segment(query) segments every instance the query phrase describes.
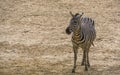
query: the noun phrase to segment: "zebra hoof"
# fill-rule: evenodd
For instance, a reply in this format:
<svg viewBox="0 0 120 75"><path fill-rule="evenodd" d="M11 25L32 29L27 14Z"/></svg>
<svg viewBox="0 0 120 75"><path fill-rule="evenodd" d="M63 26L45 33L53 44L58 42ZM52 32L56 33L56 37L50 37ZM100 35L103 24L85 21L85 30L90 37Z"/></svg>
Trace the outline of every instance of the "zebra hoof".
<svg viewBox="0 0 120 75"><path fill-rule="evenodd" d="M73 68L72 73L75 73L75 70Z"/></svg>
<svg viewBox="0 0 120 75"><path fill-rule="evenodd" d="M88 67L90 67L90 64L88 64Z"/></svg>
<svg viewBox="0 0 120 75"><path fill-rule="evenodd" d="M85 71L88 71L88 69L85 69Z"/></svg>
<svg viewBox="0 0 120 75"><path fill-rule="evenodd" d="M81 66L84 66L86 64L82 63Z"/></svg>
<svg viewBox="0 0 120 75"><path fill-rule="evenodd" d="M85 67L85 71L88 71L88 67Z"/></svg>

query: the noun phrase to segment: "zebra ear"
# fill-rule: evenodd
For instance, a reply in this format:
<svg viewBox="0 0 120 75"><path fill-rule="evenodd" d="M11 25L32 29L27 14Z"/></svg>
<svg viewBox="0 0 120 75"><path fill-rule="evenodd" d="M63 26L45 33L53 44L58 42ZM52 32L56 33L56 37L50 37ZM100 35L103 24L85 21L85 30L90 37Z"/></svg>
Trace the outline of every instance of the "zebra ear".
<svg viewBox="0 0 120 75"><path fill-rule="evenodd" d="M82 17L84 13L82 12L80 15L80 17Z"/></svg>
<svg viewBox="0 0 120 75"><path fill-rule="evenodd" d="M81 18L84 13L83 12L76 17Z"/></svg>
<svg viewBox="0 0 120 75"><path fill-rule="evenodd" d="M84 14L82 11L81 16Z"/></svg>
<svg viewBox="0 0 120 75"><path fill-rule="evenodd" d="M73 18L74 16L70 10L70 14Z"/></svg>

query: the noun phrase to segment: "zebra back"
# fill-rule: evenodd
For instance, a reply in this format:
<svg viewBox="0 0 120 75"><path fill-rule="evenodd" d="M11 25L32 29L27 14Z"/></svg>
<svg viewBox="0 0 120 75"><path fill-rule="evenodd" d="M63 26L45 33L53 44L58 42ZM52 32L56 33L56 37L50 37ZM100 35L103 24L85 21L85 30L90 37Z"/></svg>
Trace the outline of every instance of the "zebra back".
<svg viewBox="0 0 120 75"><path fill-rule="evenodd" d="M94 45L93 42L96 36L95 25L94 24L94 20L93 20L90 18L86 17L82 17L81 20L81 31L84 35L85 37L84 38L86 42L90 42L93 46Z"/></svg>

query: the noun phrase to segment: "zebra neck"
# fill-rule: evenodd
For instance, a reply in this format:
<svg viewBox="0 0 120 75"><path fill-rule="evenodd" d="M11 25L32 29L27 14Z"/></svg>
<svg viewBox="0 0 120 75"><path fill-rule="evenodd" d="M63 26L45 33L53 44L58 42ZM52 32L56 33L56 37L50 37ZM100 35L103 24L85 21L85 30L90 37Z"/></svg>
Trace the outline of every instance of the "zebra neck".
<svg viewBox="0 0 120 75"><path fill-rule="evenodd" d="M85 41L85 37L83 32L81 31L77 32L74 32L72 37L72 41L77 44L84 43Z"/></svg>
<svg viewBox="0 0 120 75"><path fill-rule="evenodd" d="M77 29L79 30L75 30L73 33L73 36L79 36L80 34L80 30L82 29Z"/></svg>
<svg viewBox="0 0 120 75"><path fill-rule="evenodd" d="M77 31L73 32L73 37L72 35L73 40L77 40L76 41L80 39L81 35L80 31Z"/></svg>
<svg viewBox="0 0 120 75"><path fill-rule="evenodd" d="M76 32L75 33L74 31L73 36L80 36L80 31Z"/></svg>

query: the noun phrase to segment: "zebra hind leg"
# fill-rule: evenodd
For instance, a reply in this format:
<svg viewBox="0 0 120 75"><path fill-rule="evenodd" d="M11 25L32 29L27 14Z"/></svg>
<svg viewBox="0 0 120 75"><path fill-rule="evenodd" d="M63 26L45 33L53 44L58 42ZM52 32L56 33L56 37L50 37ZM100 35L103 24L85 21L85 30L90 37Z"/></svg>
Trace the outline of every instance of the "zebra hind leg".
<svg viewBox="0 0 120 75"><path fill-rule="evenodd" d="M85 50L85 71L88 71L88 67L87 58L87 50Z"/></svg>
<svg viewBox="0 0 120 75"><path fill-rule="evenodd" d="M87 52L87 63L88 67L90 67L89 58L89 49Z"/></svg>

